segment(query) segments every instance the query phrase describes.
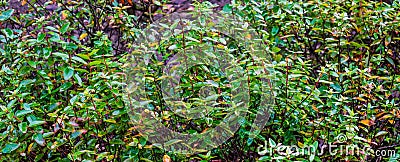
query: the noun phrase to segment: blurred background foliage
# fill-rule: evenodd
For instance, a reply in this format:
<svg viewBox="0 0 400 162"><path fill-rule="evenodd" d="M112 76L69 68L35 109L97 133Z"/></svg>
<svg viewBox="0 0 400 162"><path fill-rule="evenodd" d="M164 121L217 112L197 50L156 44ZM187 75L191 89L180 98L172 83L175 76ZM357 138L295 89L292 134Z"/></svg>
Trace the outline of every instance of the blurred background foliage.
<svg viewBox="0 0 400 162"><path fill-rule="evenodd" d="M400 157L400 113L399 106L400 86L399 66L400 60L399 1L333 0L299 1L243 0L199 2L166 0L107 1L35 0L10 1L2 0L0 4L0 136L0 156L1 160L38 161L206 161L212 160L233 161L335 161L339 160L354 161L398 161ZM197 13L207 9L213 9L240 17L256 28L265 43L265 48L273 57L273 66L276 71L274 113L264 129L256 139L248 140L248 128L244 126L236 132L235 136L219 147L208 152L191 156L179 155L156 148L137 132L131 123L122 99L125 74L122 70L125 55L130 52L136 34L150 23L171 12L192 10ZM396 155L391 157L379 157L372 154L301 155L269 153L262 152L257 148L265 146L273 147L279 144L303 146L313 145L322 150L324 145L337 142L336 136L344 134L348 137L342 144L352 144L362 147L366 146L376 149L396 149Z"/></svg>

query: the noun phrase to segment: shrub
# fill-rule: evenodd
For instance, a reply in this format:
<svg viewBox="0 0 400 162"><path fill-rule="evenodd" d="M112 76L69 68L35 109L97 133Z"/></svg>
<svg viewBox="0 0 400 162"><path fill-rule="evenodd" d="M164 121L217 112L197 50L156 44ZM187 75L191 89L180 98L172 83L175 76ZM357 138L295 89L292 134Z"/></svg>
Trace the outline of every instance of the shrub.
<svg viewBox="0 0 400 162"><path fill-rule="evenodd" d="M266 51L272 55L276 78L274 82L275 102L274 113L264 129L257 138L249 140L249 127L245 124L224 144L208 152L188 157L156 148L135 130L135 125L131 124L126 105L122 99L125 76L122 67L126 60L125 55L130 53L137 33L157 16L163 14L162 10L153 10L152 5L165 9L168 1L154 1L130 7L110 1L97 1L93 3L85 1L21 1L24 8L16 8L14 3L0 3L0 59L1 65L0 76L0 156L1 160L41 161L50 160L70 161L97 160L158 161L170 159L176 161L223 159L248 161L277 159L281 161L334 161L344 159L350 161L399 161L400 147L399 70L399 1L389 3L359 0L351 1L272 1L234 0L222 9L224 13L242 18L257 30L265 44ZM265 147L276 147L280 145L315 146L320 153L324 145L337 144L339 136L345 137L338 142L342 145L368 146L375 150L382 149L394 149L397 155L390 157L381 157L372 155L343 153L316 155L280 154L275 150L271 153L259 149ZM216 6L205 2L195 4L196 9L203 11ZM189 129L178 128L185 132ZM127 0L124 5L131 3Z"/></svg>

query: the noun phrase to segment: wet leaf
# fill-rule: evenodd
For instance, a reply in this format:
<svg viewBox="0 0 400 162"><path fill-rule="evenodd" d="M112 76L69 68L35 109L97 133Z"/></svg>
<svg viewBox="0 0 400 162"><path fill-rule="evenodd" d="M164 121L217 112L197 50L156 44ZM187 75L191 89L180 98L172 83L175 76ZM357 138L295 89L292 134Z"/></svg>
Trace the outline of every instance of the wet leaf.
<svg viewBox="0 0 400 162"><path fill-rule="evenodd" d="M1 12L0 17L0 21L4 21L10 18L13 13L14 13L14 9L9 9L5 11L3 11Z"/></svg>
<svg viewBox="0 0 400 162"><path fill-rule="evenodd" d="M17 149L20 145L21 144L13 143L8 143L8 145L7 143L3 149L2 148L2 153L6 154L9 153L10 153Z"/></svg>
<svg viewBox="0 0 400 162"><path fill-rule="evenodd" d="M74 74L74 69L71 67L66 67L63 72L64 72L64 76L63 74L64 77L64 80L69 80Z"/></svg>

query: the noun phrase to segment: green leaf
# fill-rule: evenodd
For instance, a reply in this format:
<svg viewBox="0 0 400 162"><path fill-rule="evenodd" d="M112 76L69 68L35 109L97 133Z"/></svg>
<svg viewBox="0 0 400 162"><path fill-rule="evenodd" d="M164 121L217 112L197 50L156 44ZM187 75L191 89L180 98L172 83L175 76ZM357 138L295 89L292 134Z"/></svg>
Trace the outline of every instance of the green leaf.
<svg viewBox="0 0 400 162"><path fill-rule="evenodd" d="M290 74L288 77L289 79L294 78L305 76L301 74Z"/></svg>
<svg viewBox="0 0 400 162"><path fill-rule="evenodd" d="M61 39L59 34L55 33L56 34L53 34L51 38L49 40L52 42L60 43L64 43Z"/></svg>
<svg viewBox="0 0 400 162"><path fill-rule="evenodd" d="M61 102L56 102L58 103L54 103L49 106L48 111L49 112L51 112L55 109L60 105L61 105Z"/></svg>
<svg viewBox="0 0 400 162"><path fill-rule="evenodd" d="M273 159L269 156L262 156L262 157L257 160L259 161L270 161Z"/></svg>
<svg viewBox="0 0 400 162"><path fill-rule="evenodd" d="M48 47L47 48L43 48L43 53L46 59L47 58L50 56L52 49L53 48Z"/></svg>
<svg viewBox="0 0 400 162"><path fill-rule="evenodd" d="M82 80L78 74L76 73L74 76L75 80L77 81L80 86L82 86Z"/></svg>
<svg viewBox="0 0 400 162"><path fill-rule="evenodd" d="M156 5L161 6L162 5L158 0L154 0L153 3Z"/></svg>
<svg viewBox="0 0 400 162"><path fill-rule="evenodd" d="M272 50L272 52L276 53L280 51L281 51L281 49L277 47L273 47Z"/></svg>
<svg viewBox="0 0 400 162"><path fill-rule="evenodd" d="M278 62L282 59L282 55L280 54L275 54L274 56L274 60Z"/></svg>
<svg viewBox="0 0 400 162"><path fill-rule="evenodd" d="M15 114L17 116L15 117L20 117L20 116L28 114L34 111L32 110L17 110Z"/></svg>
<svg viewBox="0 0 400 162"><path fill-rule="evenodd" d="M32 110L30 108L30 104L26 103L24 103L23 106L24 109L27 110Z"/></svg>
<svg viewBox="0 0 400 162"><path fill-rule="evenodd" d="M173 50L177 48L178 47L175 43L174 45L172 45L169 47L168 48L169 50Z"/></svg>
<svg viewBox="0 0 400 162"><path fill-rule="evenodd" d="M14 9L8 9L10 10L3 11L0 16L0 21L4 21L10 18L14 11Z"/></svg>
<svg viewBox="0 0 400 162"><path fill-rule="evenodd" d="M392 59L388 57L386 57L386 60L391 64L394 66L395 66L395 64L393 60L394 59Z"/></svg>
<svg viewBox="0 0 400 162"><path fill-rule="evenodd" d="M87 64L87 62L82 59L82 58L74 56L73 58L72 56L72 60L74 60L84 64Z"/></svg>
<svg viewBox="0 0 400 162"><path fill-rule="evenodd" d="M30 84L35 82L37 80L33 79L34 80L30 79L26 79L28 80L24 80L20 83L19 87L25 87Z"/></svg>
<svg viewBox="0 0 400 162"><path fill-rule="evenodd" d="M70 42L63 44L63 48L67 50L75 50L79 47L75 44Z"/></svg>
<svg viewBox="0 0 400 162"><path fill-rule="evenodd" d="M314 161L315 155L316 154L312 153L311 154L309 158L309 161L312 162Z"/></svg>
<svg viewBox="0 0 400 162"><path fill-rule="evenodd" d="M70 22L66 22L68 23L63 24L60 30L61 34L64 34L68 29L70 25Z"/></svg>
<svg viewBox="0 0 400 162"><path fill-rule="evenodd" d="M125 111L121 110L117 110L113 111L112 115L115 116L117 116L125 113Z"/></svg>
<svg viewBox="0 0 400 162"><path fill-rule="evenodd" d="M45 138L49 137L54 134L56 133L54 132L48 132L43 134L43 138Z"/></svg>
<svg viewBox="0 0 400 162"><path fill-rule="evenodd" d="M19 123L18 126L19 130L24 133L28 132L27 131L27 123L25 122L21 122L23 123Z"/></svg>
<svg viewBox="0 0 400 162"><path fill-rule="evenodd" d="M269 144L273 149L276 145L276 144L270 137L269 139Z"/></svg>
<svg viewBox="0 0 400 162"><path fill-rule="evenodd" d="M29 127L33 127L44 124L45 123L47 123L45 121L41 121L35 120L36 121L31 121L29 125Z"/></svg>
<svg viewBox="0 0 400 162"><path fill-rule="evenodd" d="M89 58L89 55L85 54L78 54L76 55L83 59L88 60L89 60L90 56Z"/></svg>
<svg viewBox="0 0 400 162"><path fill-rule="evenodd" d="M313 145L312 150L314 153L318 150L316 150L318 147L318 141L314 141Z"/></svg>
<svg viewBox="0 0 400 162"><path fill-rule="evenodd" d="M73 105L75 103L78 98L78 96L76 95L70 99L70 104Z"/></svg>
<svg viewBox="0 0 400 162"><path fill-rule="evenodd" d="M80 131L76 131L71 134L71 139L74 139L81 135L83 133Z"/></svg>
<svg viewBox="0 0 400 162"><path fill-rule="evenodd" d="M382 131L378 132L375 136L376 137L382 136L388 133L387 131Z"/></svg>
<svg viewBox="0 0 400 162"><path fill-rule="evenodd" d="M117 144L121 145L126 144L120 139L114 139L110 141L110 144Z"/></svg>
<svg viewBox="0 0 400 162"><path fill-rule="evenodd" d="M90 62L89 65L92 66L96 65L101 64L101 61L92 61L94 62Z"/></svg>
<svg viewBox="0 0 400 162"><path fill-rule="evenodd" d="M321 83L331 84L335 84L334 83L329 81L323 80L318 81Z"/></svg>
<svg viewBox="0 0 400 162"><path fill-rule="evenodd" d="M336 91L341 92L342 90L341 91L341 86L337 83L333 84L330 84L330 88L331 87Z"/></svg>
<svg viewBox="0 0 400 162"><path fill-rule="evenodd" d="M40 134L37 134L33 135L33 138L35 141L37 143L41 146L45 146L45 141L42 134L38 133Z"/></svg>
<svg viewBox="0 0 400 162"><path fill-rule="evenodd" d="M63 53L56 52L52 54L59 57L60 57L64 60L66 60L70 57L68 55Z"/></svg>
<svg viewBox="0 0 400 162"><path fill-rule="evenodd" d="M60 91L64 91L70 88L73 84L71 82L67 82L65 83L60 87Z"/></svg>
<svg viewBox="0 0 400 162"><path fill-rule="evenodd" d="M271 33L274 37L279 31L279 27L278 26L274 26L272 29Z"/></svg>
<svg viewBox="0 0 400 162"><path fill-rule="evenodd" d="M2 69L3 71L10 75L14 74L14 72L8 68L8 67L3 64Z"/></svg>
<svg viewBox="0 0 400 162"><path fill-rule="evenodd" d="M17 100L18 99L14 99L12 100L7 104L7 108L12 108Z"/></svg>
<svg viewBox="0 0 400 162"><path fill-rule="evenodd" d="M178 139L174 139L170 140L166 142L165 142L164 146L167 147L174 144L182 142L182 140Z"/></svg>
<svg viewBox="0 0 400 162"><path fill-rule="evenodd" d="M250 146L253 142L253 138L248 138L247 141L247 145Z"/></svg>
<svg viewBox="0 0 400 162"><path fill-rule="evenodd" d="M37 42L42 42L44 39L46 35L45 33L40 33L37 38Z"/></svg>
<svg viewBox="0 0 400 162"><path fill-rule="evenodd" d="M64 80L68 80L72 77L74 73L74 69L72 67L69 67L65 68L63 72L64 72Z"/></svg>
<svg viewBox="0 0 400 162"><path fill-rule="evenodd" d="M145 137L140 137L139 142L143 147L146 143L147 141L147 139Z"/></svg>
<svg viewBox="0 0 400 162"><path fill-rule="evenodd" d="M5 35L7 38L12 38L14 36L13 32L14 31L8 28L5 29L2 30L2 31Z"/></svg>
<svg viewBox="0 0 400 162"><path fill-rule="evenodd" d="M89 57L95 54L99 51L99 49L95 49L91 51L88 55Z"/></svg>
<svg viewBox="0 0 400 162"><path fill-rule="evenodd" d="M207 125L211 126L213 122L213 119L211 118L207 118L209 117L205 118L206 122Z"/></svg>
<svg viewBox="0 0 400 162"><path fill-rule="evenodd" d="M47 26L44 28L52 31L57 32L59 31L55 28L51 26Z"/></svg>
<svg viewBox="0 0 400 162"><path fill-rule="evenodd" d="M224 6L222 10L224 12L228 13L232 12L232 5L231 4L228 4L224 5Z"/></svg>
<svg viewBox="0 0 400 162"><path fill-rule="evenodd" d="M37 62L33 61L29 60L31 61L28 61L28 63L31 67L36 68Z"/></svg>
<svg viewBox="0 0 400 162"><path fill-rule="evenodd" d="M10 153L15 150L21 145L19 144L13 143L10 143L6 144L6 146L2 149L2 153L7 154L5 153Z"/></svg>

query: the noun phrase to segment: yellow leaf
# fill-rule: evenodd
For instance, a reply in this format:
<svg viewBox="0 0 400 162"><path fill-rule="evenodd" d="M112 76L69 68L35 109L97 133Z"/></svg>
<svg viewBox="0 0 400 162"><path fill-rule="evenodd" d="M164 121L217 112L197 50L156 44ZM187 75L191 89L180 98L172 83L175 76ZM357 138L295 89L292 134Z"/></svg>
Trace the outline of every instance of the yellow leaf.
<svg viewBox="0 0 400 162"><path fill-rule="evenodd" d="M224 49L224 45L220 44L219 45L218 43L217 48L222 49Z"/></svg>
<svg viewBox="0 0 400 162"><path fill-rule="evenodd" d="M28 147L28 155L31 151L32 147L34 143L31 143Z"/></svg>
<svg viewBox="0 0 400 162"><path fill-rule="evenodd" d="M361 28L360 30L355 23L352 23L352 25L356 28L357 32L361 32Z"/></svg>
<svg viewBox="0 0 400 162"><path fill-rule="evenodd" d="M63 11L62 10L61 16L61 20L65 20L67 18L67 14Z"/></svg>
<svg viewBox="0 0 400 162"><path fill-rule="evenodd" d="M247 34L245 37L248 39L251 39L252 38L251 34Z"/></svg>
<svg viewBox="0 0 400 162"><path fill-rule="evenodd" d="M379 118L385 114L387 113L384 111L379 113L375 116L378 118ZM377 112L377 109L376 110Z"/></svg>
<svg viewBox="0 0 400 162"><path fill-rule="evenodd" d="M91 98L96 102L102 102L104 100L96 98Z"/></svg>
<svg viewBox="0 0 400 162"><path fill-rule="evenodd" d="M375 124L374 121L366 119L363 120L359 123L361 123L367 126L371 126Z"/></svg>
<svg viewBox="0 0 400 162"><path fill-rule="evenodd" d="M21 4L23 7L26 3L27 5L27 0L22 0L21 3Z"/></svg>
<svg viewBox="0 0 400 162"><path fill-rule="evenodd" d="M150 149L154 146L152 145L145 145L143 148L148 149Z"/></svg>
<svg viewBox="0 0 400 162"><path fill-rule="evenodd" d="M117 122L113 119L109 119L105 120L105 122L112 123L116 124L115 123Z"/></svg>
<svg viewBox="0 0 400 162"><path fill-rule="evenodd" d="M386 77L379 77L380 80L390 80L390 78Z"/></svg>
<svg viewBox="0 0 400 162"><path fill-rule="evenodd" d="M154 43L150 43L149 46L152 47L156 47L158 44L158 42L152 42Z"/></svg>
<svg viewBox="0 0 400 162"><path fill-rule="evenodd" d="M307 136L311 136L312 134L307 132L301 131L299 133Z"/></svg>
<svg viewBox="0 0 400 162"><path fill-rule="evenodd" d="M379 120L383 120L393 117L393 115L391 114L387 114L383 115L383 116L379 118Z"/></svg>
<svg viewBox="0 0 400 162"><path fill-rule="evenodd" d="M163 158L163 162L172 162L170 157L168 155L164 155Z"/></svg>
<svg viewBox="0 0 400 162"><path fill-rule="evenodd" d="M360 97L356 97L357 100L364 102L366 102L366 100Z"/></svg>
<svg viewBox="0 0 400 162"><path fill-rule="evenodd" d="M171 119L169 117L171 116L163 116L162 119L165 120L169 121Z"/></svg>
<svg viewBox="0 0 400 162"><path fill-rule="evenodd" d="M304 144L299 141L298 142L298 146L301 148L305 147L304 146Z"/></svg>
<svg viewBox="0 0 400 162"><path fill-rule="evenodd" d="M154 81L154 78L152 77L144 77L149 80Z"/></svg>
<svg viewBox="0 0 400 162"><path fill-rule="evenodd" d="M307 116L307 114L304 114L301 119L305 119Z"/></svg>
<svg viewBox="0 0 400 162"><path fill-rule="evenodd" d="M88 34L86 33L82 33L79 38L79 40L81 40L85 38L85 36L86 38Z"/></svg>
<svg viewBox="0 0 400 162"><path fill-rule="evenodd" d="M319 111L315 105L312 105L312 107L316 112L320 112Z"/></svg>
<svg viewBox="0 0 400 162"><path fill-rule="evenodd" d="M379 76L371 76L367 79L371 80L374 79L379 78Z"/></svg>

